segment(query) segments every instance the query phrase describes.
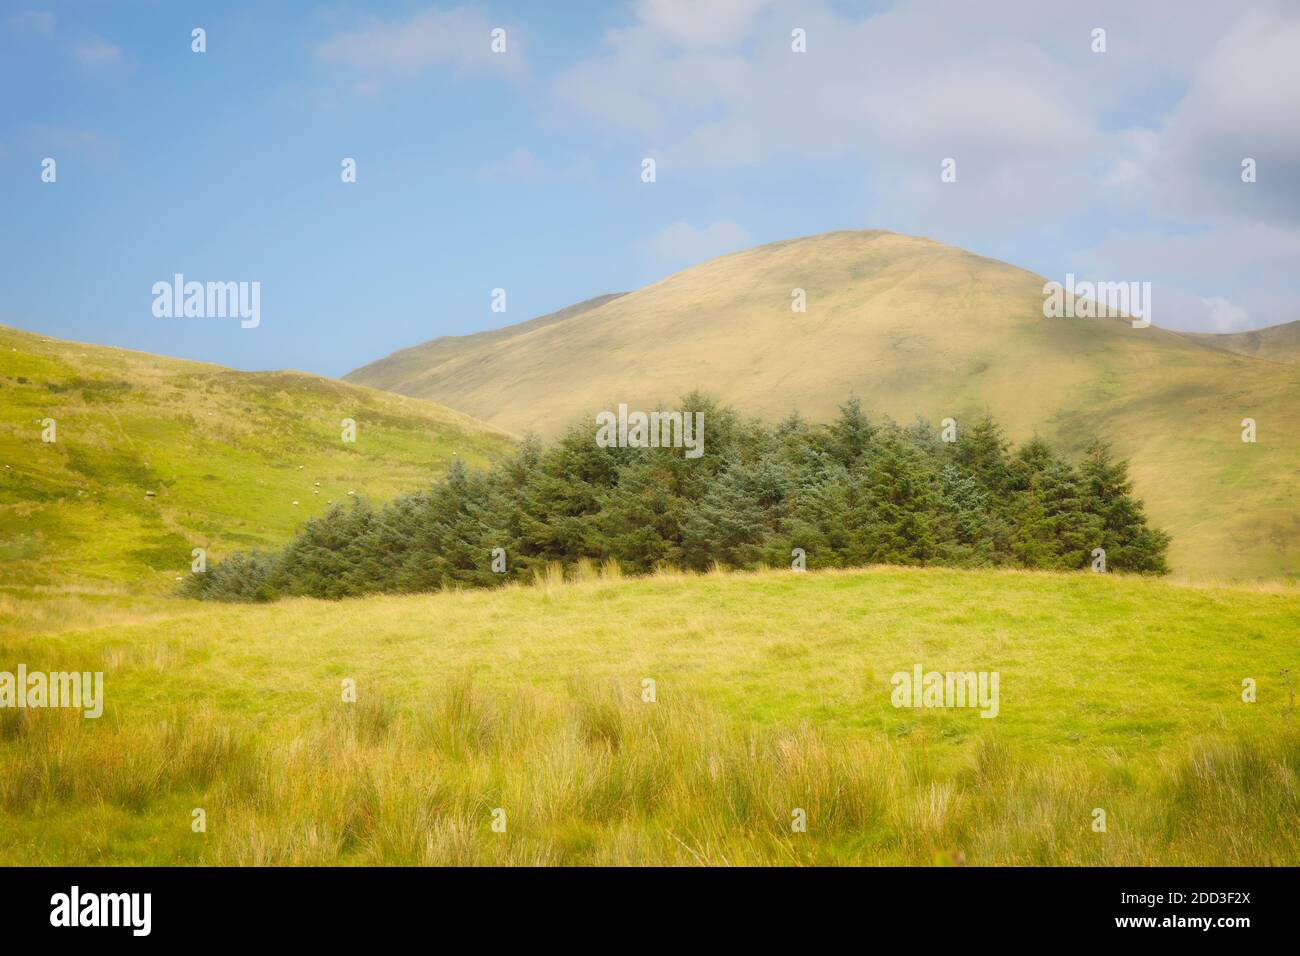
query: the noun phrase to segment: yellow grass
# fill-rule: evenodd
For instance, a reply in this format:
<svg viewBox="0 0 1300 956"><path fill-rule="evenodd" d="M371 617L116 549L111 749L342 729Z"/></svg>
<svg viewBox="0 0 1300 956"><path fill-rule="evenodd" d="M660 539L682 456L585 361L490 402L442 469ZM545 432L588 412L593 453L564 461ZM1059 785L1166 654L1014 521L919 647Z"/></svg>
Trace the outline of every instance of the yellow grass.
<svg viewBox="0 0 1300 956"><path fill-rule="evenodd" d="M1096 575L885 569L828 573L674 574L625 581L588 566L568 582L552 572L530 587L334 602L296 600L256 607L157 601L140 621L0 637L3 668L105 670L107 707L98 721L68 711L0 710L0 863L822 864L1300 864L1300 736L1281 669L1296 666L1300 595L1295 589L1206 588ZM1000 716L989 721L974 711L894 709L889 676L920 662L929 670L999 670ZM1241 701L1241 680L1257 680L1258 702ZM1106 832L1093 830L1094 810L1106 811ZM195 809L205 812L205 832L192 830ZM355 702L343 700L344 681L355 681ZM495 810L504 811L505 832L492 829ZM800 810L807 832L791 828Z"/></svg>

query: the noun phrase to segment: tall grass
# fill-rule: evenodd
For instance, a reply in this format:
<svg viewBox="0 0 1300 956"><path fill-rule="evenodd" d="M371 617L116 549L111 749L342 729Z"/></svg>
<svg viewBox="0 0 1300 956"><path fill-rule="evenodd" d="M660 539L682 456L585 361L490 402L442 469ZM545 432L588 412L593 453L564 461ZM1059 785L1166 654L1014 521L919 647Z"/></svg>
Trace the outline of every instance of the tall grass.
<svg viewBox="0 0 1300 956"><path fill-rule="evenodd" d="M340 702L283 723L178 706L160 718L94 722L60 711L0 712L0 808L9 822L65 827L54 853L28 858L31 847L0 840L0 860L6 863L82 863L96 859L91 836L75 832L95 807L125 815L166 840L140 842L115 862L234 864L682 864L1190 864L1300 864L1300 733L1287 726L1259 736L1234 733L1194 739L1137 769L1080 760L1019 758L995 735L972 737L959 772L938 771L923 746L891 736L830 734L803 723L766 728L738 721L694 698L649 703L604 681L576 679L561 693L490 691L460 676L409 700L363 685L354 704ZM192 808L206 811L207 832L190 830ZM1107 832L1092 830L1094 808L1106 809ZM491 827L497 809L505 811L505 833ZM807 832L791 827L802 810Z"/></svg>
<svg viewBox="0 0 1300 956"><path fill-rule="evenodd" d="M336 602L299 599L263 606L174 603L145 606L138 621L69 614L63 633L0 625L0 669L105 671L105 712L97 721L66 711L0 710L0 863L639 864L1300 864L1300 717L1290 715L1283 669L1294 666L1296 592L1198 588L1100 575L890 569L710 574L672 572L620 581L612 565L542 573L536 586ZM893 708L889 674L919 662L936 669L998 669L1004 698L996 721L967 712ZM340 700L340 677L358 681L355 704ZM1241 700L1244 676L1258 678L1258 702ZM642 701L644 678L656 680L657 702ZM192 830L193 810L205 811L206 833ZM506 832L491 829L495 809L505 811ZM1094 811L1106 812L1106 832L1093 831Z"/></svg>

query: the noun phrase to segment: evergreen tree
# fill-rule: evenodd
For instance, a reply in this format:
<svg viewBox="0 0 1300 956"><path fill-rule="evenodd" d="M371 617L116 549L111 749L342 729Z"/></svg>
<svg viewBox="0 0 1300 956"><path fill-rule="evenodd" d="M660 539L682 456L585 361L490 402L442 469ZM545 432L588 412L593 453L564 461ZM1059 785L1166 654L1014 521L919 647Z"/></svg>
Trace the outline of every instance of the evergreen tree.
<svg viewBox="0 0 1300 956"><path fill-rule="evenodd" d="M762 558L765 538L778 522L779 509L786 497L787 487L785 476L773 462L761 462L751 466L734 460L717 478L702 499L690 511L683 525L683 547L689 566L699 569L707 568L715 561L728 567L751 568Z"/></svg>
<svg viewBox="0 0 1300 956"><path fill-rule="evenodd" d="M1011 479L1008 451L1009 445L1001 429L988 415L978 418L969 428L958 430L955 452L956 461L965 473L973 475L986 489L996 495L1005 490Z"/></svg>
<svg viewBox="0 0 1300 956"><path fill-rule="evenodd" d="M686 510L684 499L675 494L666 455L647 455L620 468L618 485L602 491L599 497L599 510L586 551L594 558L613 558L630 571L648 572L660 565L676 565L682 560L681 523Z"/></svg>
<svg viewBox="0 0 1300 956"><path fill-rule="evenodd" d="M1045 443L1036 438L1020 448L1013 458L1010 469L1013 507L1016 513L1018 530L1014 536L1014 552L1023 566L1066 570L1083 568L1087 566L1098 522L1083 507L1081 482L1074 470L1066 463L1054 457Z"/></svg>
<svg viewBox="0 0 1300 956"><path fill-rule="evenodd" d="M684 448L601 448L591 422L576 425L549 447L528 437L512 458L489 472L473 472L457 461L435 485L373 509L364 499L337 506L307 523L278 554L234 554L185 581L183 593L217 600L267 600L295 594L332 598L375 592L419 592L454 586L490 586L527 576L550 562L614 559L632 571L647 572L660 565L751 567L761 561L785 567L794 548L805 550L809 568L885 563L1077 569L1088 567L1093 548L1103 547L1111 570L1165 573L1168 536L1148 526L1125 465L1103 444L1093 445L1077 469L1036 438L1012 453L999 427L987 416L960 432L956 446L940 442L923 419L904 429L888 421L873 425L851 399L830 424L814 426L793 415L773 428L745 420L696 393L684 405L705 415L704 454L689 459ZM493 550L506 550L506 574L492 570Z"/></svg>
<svg viewBox="0 0 1300 956"><path fill-rule="evenodd" d="M957 466L948 461L939 468L936 492L936 523L939 542L939 562L961 566L985 566L1003 563L1006 559L997 552L997 541L1006 536L991 500L991 493L973 476L963 474Z"/></svg>
<svg viewBox="0 0 1300 956"><path fill-rule="evenodd" d="M858 554L874 563L924 564L935 556L938 541L934 538L935 477L923 455L914 448L896 428L877 435L875 444L855 478L859 500L851 512L860 516Z"/></svg>
<svg viewBox="0 0 1300 956"><path fill-rule="evenodd" d="M1080 467L1082 485L1083 507L1098 519L1100 539L1094 546L1105 548L1108 569L1163 574L1168 573L1166 556L1170 537L1163 532L1147 526L1142 502L1133 496L1126 461L1113 458L1109 444L1096 440L1090 446Z"/></svg>
<svg viewBox="0 0 1300 956"><path fill-rule="evenodd" d="M861 462L865 456L875 434L875 429L861 409L860 401L855 397L840 406L840 415L829 426L827 447L833 458L846 467L852 468Z"/></svg>

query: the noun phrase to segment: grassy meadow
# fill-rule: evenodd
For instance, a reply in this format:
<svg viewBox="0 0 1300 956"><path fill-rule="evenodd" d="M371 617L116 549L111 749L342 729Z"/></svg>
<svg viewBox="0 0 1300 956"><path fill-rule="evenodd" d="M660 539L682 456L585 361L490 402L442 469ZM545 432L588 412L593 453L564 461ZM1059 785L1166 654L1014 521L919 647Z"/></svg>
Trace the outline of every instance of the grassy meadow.
<svg viewBox="0 0 1300 956"><path fill-rule="evenodd" d="M1204 461L1225 465L1215 511L1198 511L1207 488L1187 465L1173 410L1224 408L1211 390L1148 408L1134 479L1184 507L1194 525L1171 520L1176 570L1180 546L1223 558L1196 566L1197 583L1110 575L871 568L853 571L624 575L588 564L494 590L248 605L190 601L174 596L196 546L216 561L233 550L276 546L348 492L383 499L430 484L456 459L484 466L513 448L511 436L435 404L294 372L250 373L0 330L0 671L104 671L106 703L100 720L61 709L0 709L0 864L1064 864L1300 864L1300 726L1292 695L1300 665L1300 589L1292 579L1246 585L1229 579L1293 567L1294 489L1257 481L1257 455L1271 469L1291 453L1270 439L1244 447L1231 431L1197 431ZM920 664L927 671L998 671L999 711L893 708L890 676ZM1183 362L1256 362L1199 345L1163 340ZM1268 547L1221 516L1233 508L1273 536ZM1263 386L1289 397L1292 372L1281 366ZM339 440L343 417L357 421L357 444ZM1137 356L1117 339L1093 355ZM1101 425L1123 438L1128 419L1101 417ZM57 421L57 442L41 442L44 418ZM1241 700L1246 678L1258 682L1257 702ZM633 295L594 306L635 308ZM1106 832L1094 832L1094 810L1106 811ZM1083 325L1058 335L1103 335ZM1238 551L1213 551L1238 534Z"/></svg>
<svg viewBox="0 0 1300 956"><path fill-rule="evenodd" d="M54 339L0 326L0 593L49 596L56 607L71 591L122 597L174 589L177 575L189 573L192 548L203 547L215 558L234 550L282 545L304 520L351 494L384 498L430 484L456 458L480 466L504 454L513 445L509 435L435 405L297 372L244 373L206 364ZM356 442L343 442L341 423L346 417L356 421ZM55 421L54 442L41 441L46 419Z"/></svg>
<svg viewBox="0 0 1300 956"><path fill-rule="evenodd" d="M626 578L585 565L568 581L555 572L529 586L332 602L298 599L267 605L217 605L145 596L127 607L97 596L66 595L61 622L34 608L47 598L5 597L0 659L37 669L105 671L105 714L95 721L68 711L0 710L0 864L1221 864L1300 864L1300 726L1283 669L1300 670L1300 591L1288 584L1199 586L1106 575L881 568L800 574L787 571ZM999 671L1000 713L892 707L890 676L920 663L926 670ZM1244 678L1258 682L1258 702L1242 702ZM356 681L356 702L343 702L343 680ZM1106 810L1106 832L1093 831L1094 809ZM795 809L805 811L806 833L791 830ZM206 831L192 831L194 809L205 811ZM654 680L654 702L643 701L644 679ZM496 809L504 810L505 833L492 829Z"/></svg>

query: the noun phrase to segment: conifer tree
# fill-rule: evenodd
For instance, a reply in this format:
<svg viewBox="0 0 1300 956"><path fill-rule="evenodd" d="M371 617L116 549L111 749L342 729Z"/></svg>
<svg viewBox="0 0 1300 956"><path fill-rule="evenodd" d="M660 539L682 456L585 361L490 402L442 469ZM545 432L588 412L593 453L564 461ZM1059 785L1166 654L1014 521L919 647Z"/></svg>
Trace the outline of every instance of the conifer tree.
<svg viewBox="0 0 1300 956"><path fill-rule="evenodd" d="M1142 502L1133 496L1126 462L1113 457L1109 444L1095 440L1089 447L1080 468L1084 508L1098 519L1101 539L1097 545L1106 551L1108 568L1161 574L1168 573L1166 558L1169 539L1167 534L1147 526Z"/></svg>
<svg viewBox="0 0 1300 956"><path fill-rule="evenodd" d="M871 424L855 399L845 403L834 422L814 426L793 415L773 428L745 420L696 393L684 405L705 415L704 454L690 457L679 447L600 447L589 424L577 424L549 447L528 437L512 458L489 472L472 472L458 461L429 489L397 498L378 509L359 499L307 521L295 538L276 554L234 554L185 581L183 593L219 600L270 600L290 593L335 598L365 593L426 591L455 585L488 586L523 577L553 561L569 566L583 558L614 559L632 571L647 572L660 565L751 567L760 561L786 567L795 548L804 549L808 568L887 563L1077 569L1088 567L1093 548L1105 548L1110 570L1165 573L1169 536L1148 526L1140 501L1133 496L1126 464L1095 443L1077 469L1036 438L1012 452L998 425L986 416L960 432L955 446L939 442L923 419L904 429L888 421ZM508 556L505 574L492 569L492 554L500 547Z"/></svg>

